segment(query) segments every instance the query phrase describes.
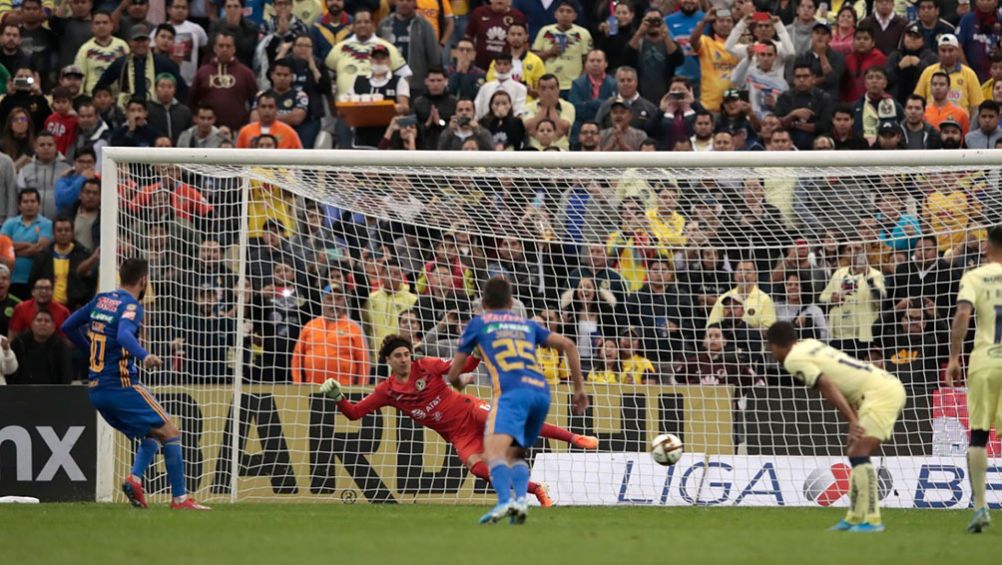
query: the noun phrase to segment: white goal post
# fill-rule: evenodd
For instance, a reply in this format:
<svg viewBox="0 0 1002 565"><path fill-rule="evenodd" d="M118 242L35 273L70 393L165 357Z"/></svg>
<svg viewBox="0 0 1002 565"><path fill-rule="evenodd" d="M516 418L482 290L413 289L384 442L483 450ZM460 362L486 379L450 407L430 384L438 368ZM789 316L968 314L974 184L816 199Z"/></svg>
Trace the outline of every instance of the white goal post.
<svg viewBox="0 0 1002 565"><path fill-rule="evenodd" d="M763 350L762 330L774 319L794 320L805 336L824 339L899 376L910 401L878 457L882 505L891 507L966 508L966 390L942 386L945 336L960 274L979 262L985 227L1002 221L1002 151L906 151L674 153L450 152L105 148L102 166L100 291L115 288L117 264L126 256L144 256L151 262L151 288L145 300L144 344L167 361L163 369L141 376L182 428L189 487L200 501L293 501L488 503L486 484L468 475L454 448L410 417L434 419L434 409L409 416L387 407L352 423L311 384L327 376L341 379L356 403L388 374L376 357L381 336L404 331L419 344L416 356L451 357L462 322L475 313L481 283L497 273L512 279L520 311L572 337L582 350L592 405L586 417L572 415L565 370L556 354L541 353L539 365L553 385L552 424L601 439L596 453L544 438L532 449L533 481L546 482L557 505L845 505L848 472L843 452L845 427L816 394L796 385ZM135 447L102 423L98 436L98 501L121 500L117 485L131 462ZM659 467L645 451L660 432L682 436L686 452L674 467ZM168 488L158 459L146 478L153 500L166 500ZM1002 483L999 442L993 433L989 451L998 472L988 480ZM490 401L488 381L480 374L468 393ZM988 495L1002 504L1002 485Z"/></svg>

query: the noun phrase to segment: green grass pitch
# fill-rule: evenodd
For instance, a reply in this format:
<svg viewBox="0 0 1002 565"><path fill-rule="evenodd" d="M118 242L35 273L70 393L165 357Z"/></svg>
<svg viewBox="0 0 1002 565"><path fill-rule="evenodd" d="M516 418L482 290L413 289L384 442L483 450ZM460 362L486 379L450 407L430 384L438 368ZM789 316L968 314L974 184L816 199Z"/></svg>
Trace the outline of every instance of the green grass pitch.
<svg viewBox="0 0 1002 565"><path fill-rule="evenodd" d="M205 563L291 563L367 564L582 563L700 563L915 564L962 565L999 562L1002 557L1002 523L976 537L965 533L969 511L884 511L887 532L861 535L825 531L843 515L840 510L809 508L690 508L644 507L531 509L528 523L522 527L500 524L480 527L475 521L487 507L422 505L218 504L212 512L172 512L162 506L140 511L121 504L49 504L0 507L0 562L12 565L78 563L127 564L131 565Z"/></svg>

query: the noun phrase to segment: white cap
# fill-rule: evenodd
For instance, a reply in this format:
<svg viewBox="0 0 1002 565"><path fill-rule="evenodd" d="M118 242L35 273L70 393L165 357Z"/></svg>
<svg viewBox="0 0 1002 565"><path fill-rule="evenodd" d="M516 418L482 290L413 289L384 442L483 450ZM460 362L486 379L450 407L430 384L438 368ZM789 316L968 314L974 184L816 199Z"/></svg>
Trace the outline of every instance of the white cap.
<svg viewBox="0 0 1002 565"><path fill-rule="evenodd" d="M941 46L948 45L955 47L960 47L959 42L955 34L943 34L939 36L937 45Z"/></svg>

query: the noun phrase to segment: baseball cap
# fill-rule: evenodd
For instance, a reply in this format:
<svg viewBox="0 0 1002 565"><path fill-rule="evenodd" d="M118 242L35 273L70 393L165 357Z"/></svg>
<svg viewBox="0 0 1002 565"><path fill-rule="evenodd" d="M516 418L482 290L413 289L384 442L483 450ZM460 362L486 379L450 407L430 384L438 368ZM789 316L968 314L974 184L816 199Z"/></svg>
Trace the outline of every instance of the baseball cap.
<svg viewBox="0 0 1002 565"><path fill-rule="evenodd" d="M726 295L722 300L723 305L739 304L743 304L743 300L739 296L735 295Z"/></svg>
<svg viewBox="0 0 1002 565"><path fill-rule="evenodd" d="M905 33L921 36L923 35L919 25L917 22L913 22L905 28Z"/></svg>
<svg viewBox="0 0 1002 565"><path fill-rule="evenodd" d="M938 46L942 46L947 45L959 48L959 42L956 36L952 34L944 34L939 37L938 42Z"/></svg>
<svg viewBox="0 0 1002 565"><path fill-rule="evenodd" d="M812 31L815 31L821 29L831 34L831 28L830 24L826 21L816 21L812 27Z"/></svg>
<svg viewBox="0 0 1002 565"><path fill-rule="evenodd" d="M879 124L878 129L878 135L884 133L901 133L901 129L898 123L890 120L884 120Z"/></svg>
<svg viewBox="0 0 1002 565"><path fill-rule="evenodd" d="M625 99L621 96L617 96L613 98L610 106L610 108L618 105L623 107L629 109L629 105L626 103Z"/></svg>
<svg viewBox="0 0 1002 565"><path fill-rule="evenodd" d="M60 76L73 76L73 75L82 77L85 76L81 68L75 65L67 65L60 71Z"/></svg>
<svg viewBox="0 0 1002 565"><path fill-rule="evenodd" d="M727 89L724 93L723 100L735 100L740 99L740 91L737 89Z"/></svg>
<svg viewBox="0 0 1002 565"><path fill-rule="evenodd" d="M142 24L137 24L132 26L129 30L129 34L128 36L130 40L145 39L150 39L150 30L146 25Z"/></svg>
<svg viewBox="0 0 1002 565"><path fill-rule="evenodd" d="M380 55L384 56L389 57L389 51L387 47L378 43L377 45L373 46L370 52L370 58Z"/></svg>
<svg viewBox="0 0 1002 565"><path fill-rule="evenodd" d="M944 119L946 120L941 121L939 125L939 129L941 130L945 127L950 126L955 127L959 130L963 131L961 124L957 121L951 118Z"/></svg>
<svg viewBox="0 0 1002 565"><path fill-rule="evenodd" d="M620 335L622 337L631 337L639 339L640 335L639 331L635 328L630 326L623 329Z"/></svg>
<svg viewBox="0 0 1002 565"><path fill-rule="evenodd" d="M716 12L716 16L719 18L724 18L731 17L732 13L730 9L724 8L719 8Z"/></svg>

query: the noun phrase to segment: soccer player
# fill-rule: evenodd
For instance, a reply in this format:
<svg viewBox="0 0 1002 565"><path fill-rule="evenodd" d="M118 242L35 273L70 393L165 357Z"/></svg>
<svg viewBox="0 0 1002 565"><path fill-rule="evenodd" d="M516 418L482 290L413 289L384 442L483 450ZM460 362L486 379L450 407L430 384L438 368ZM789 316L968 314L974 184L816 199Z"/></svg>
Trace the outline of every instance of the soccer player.
<svg viewBox="0 0 1002 565"><path fill-rule="evenodd" d="M350 420L354 421L385 406L392 406L417 422L435 431L446 441L454 446L461 460L473 475L489 482L490 477L484 457L484 433L491 405L478 398L460 393L449 386L443 378L452 366L451 361L430 357L412 360L413 344L408 338L394 334L384 338L379 351L379 358L390 366L392 376L375 387L374 391L355 404L344 397L337 379L327 379L319 390L337 402L339 410ZM597 437L582 436L556 426L544 424L540 435L570 443L580 448L596 449L598 445ZM544 485L530 482L527 491L535 495L542 507L549 507L553 504ZM465 373L473 371L479 364L479 359L470 357L462 368Z"/></svg>
<svg viewBox="0 0 1002 565"><path fill-rule="evenodd" d="M122 489L133 507L148 508L141 479L157 453L162 449L173 498L169 508L181 510L210 510L205 506L198 504L186 491L180 432L155 398L138 380L137 360L147 371L161 366L161 360L144 349L137 338L142 323L144 312L141 302L148 283L148 262L142 259L128 259L119 267L120 286L117 290L99 294L85 306L73 313L62 325L63 334L89 355L89 393L91 402L108 423L131 439L142 439L130 475L123 480Z"/></svg>
<svg viewBox="0 0 1002 565"><path fill-rule="evenodd" d="M987 233L987 263L968 272L961 278L957 298L957 308L952 324L950 338L950 354L946 376L946 385L951 386L961 378L961 358L971 316L975 313L977 322L973 350L970 357L967 384L968 417L971 431L967 457L969 477L972 489L975 514L967 528L969 533L981 533L991 522L986 501L986 475L988 463L986 451L990 428L1002 425L1002 225L991 228Z"/></svg>
<svg viewBox="0 0 1002 565"><path fill-rule="evenodd" d="M492 484L498 496L498 504L480 519L480 523L494 523L509 515L512 524L524 523L527 513L527 494L530 472L524 451L534 444L542 428L549 409L550 397L548 384L537 362L536 346L552 347L566 355L574 386L573 403L576 413L583 413L589 403L584 388L579 355L573 342L511 312L513 301L511 284L502 277L493 277L486 283L482 298L483 314L471 320L463 332L448 375L449 381L459 389L467 383L461 376L469 355L477 348L492 378L494 398L486 429L485 450Z"/></svg>
<svg viewBox="0 0 1002 565"><path fill-rule="evenodd" d="M829 404L833 405L849 423L849 432L847 453L851 467L850 484L850 503L847 515L832 530L856 532L877 532L885 529L880 520L877 476L869 457L880 447L881 442L891 439L895 423L906 401L906 395L903 385L895 376L870 364L858 360L841 351L814 339L798 340L796 327L791 322L776 322L767 331L768 345L774 356L795 379L812 388L816 388Z"/></svg>

